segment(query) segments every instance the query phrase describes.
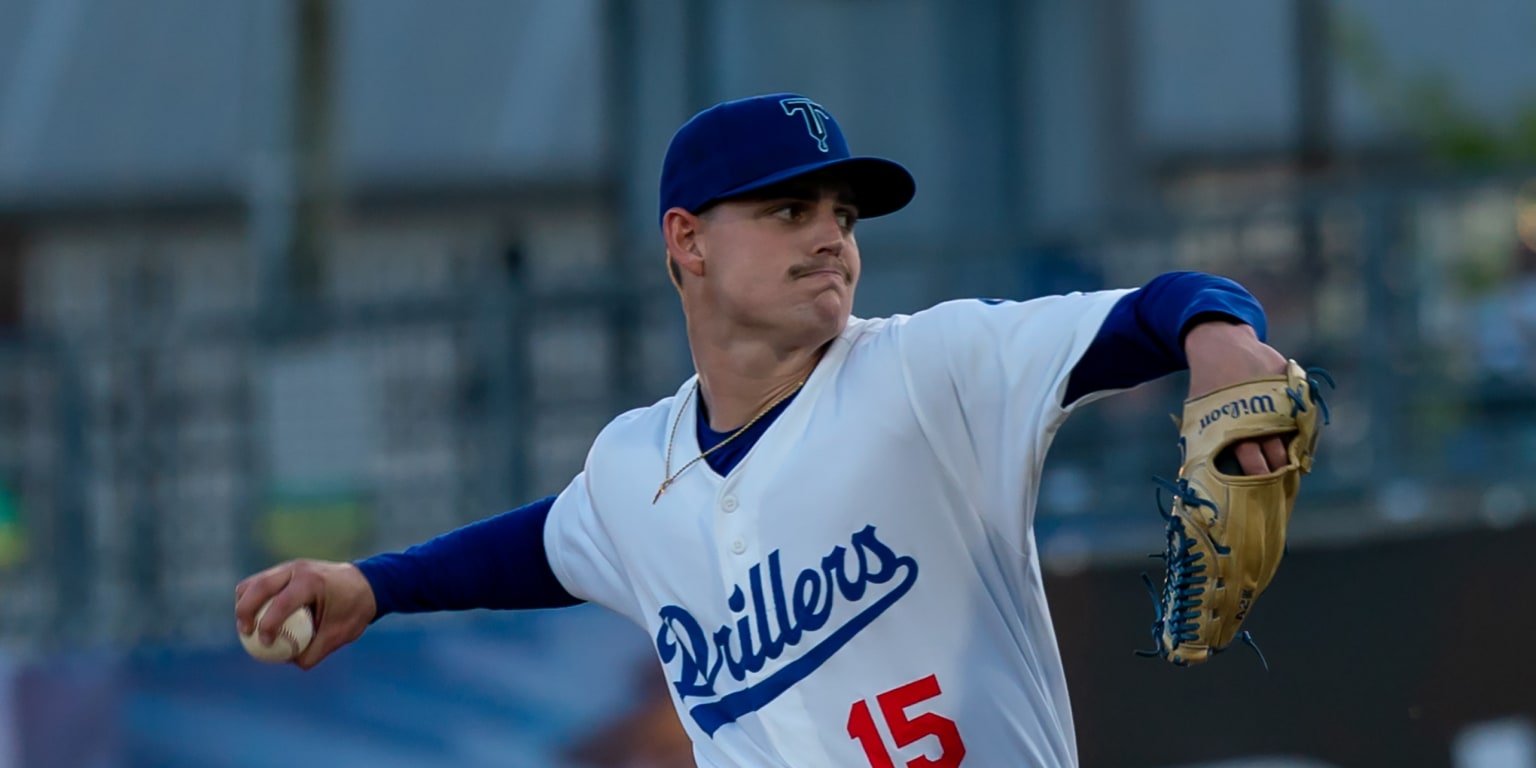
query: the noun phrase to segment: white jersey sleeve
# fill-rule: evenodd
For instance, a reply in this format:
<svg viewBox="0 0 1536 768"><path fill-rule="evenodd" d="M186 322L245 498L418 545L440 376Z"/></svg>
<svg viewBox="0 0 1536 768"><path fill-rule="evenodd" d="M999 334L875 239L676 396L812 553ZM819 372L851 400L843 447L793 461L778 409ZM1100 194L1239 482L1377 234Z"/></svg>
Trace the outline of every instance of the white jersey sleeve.
<svg viewBox="0 0 1536 768"><path fill-rule="evenodd" d="M620 555L596 506L589 485L589 465L557 497L546 520L543 533L545 549L552 571L567 591L575 597L607 607L643 625L643 620Z"/></svg>
<svg viewBox="0 0 1536 768"><path fill-rule="evenodd" d="M938 458L987 521L1021 549L1032 524L1041 469L1051 440L1072 409L1108 393L1100 391L1064 407L1062 401L1073 368L1088 348L1114 304L1131 290L1116 290L1045 297L1027 301L961 300L947 302L910 316L900 330L902 365L917 417Z"/></svg>

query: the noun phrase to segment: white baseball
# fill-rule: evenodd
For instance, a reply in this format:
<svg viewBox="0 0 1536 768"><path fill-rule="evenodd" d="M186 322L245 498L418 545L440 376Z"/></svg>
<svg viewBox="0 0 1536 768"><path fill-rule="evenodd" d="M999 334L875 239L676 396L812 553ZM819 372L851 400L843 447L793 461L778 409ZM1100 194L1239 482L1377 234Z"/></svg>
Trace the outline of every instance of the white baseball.
<svg viewBox="0 0 1536 768"><path fill-rule="evenodd" d="M255 627L259 625L271 604L269 600L257 613L252 633L240 635L242 645L251 656L261 661L272 663L280 663L290 661L304 651L312 640L314 632L313 616L307 607L302 607L288 616L271 644L262 644Z"/></svg>

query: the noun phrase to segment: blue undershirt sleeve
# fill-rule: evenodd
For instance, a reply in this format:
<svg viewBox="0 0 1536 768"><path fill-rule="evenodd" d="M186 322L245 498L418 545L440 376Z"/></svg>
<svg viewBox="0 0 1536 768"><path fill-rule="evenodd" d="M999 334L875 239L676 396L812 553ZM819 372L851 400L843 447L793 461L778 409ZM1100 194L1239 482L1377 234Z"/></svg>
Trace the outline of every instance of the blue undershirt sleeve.
<svg viewBox="0 0 1536 768"><path fill-rule="evenodd" d="M1260 304L1247 290L1232 280L1197 272L1172 272L1163 274L1120 299L1110 311L1091 344L1073 368L1062 402L1064 408L1090 393L1129 388L1188 367L1183 348L1184 334L1193 326L1216 318L1252 326L1261 342L1267 335L1266 317Z"/></svg>
<svg viewBox="0 0 1536 768"><path fill-rule="evenodd" d="M377 608L376 620L388 614L479 609L521 609L563 607L583 602L567 593L554 574L544 548L543 526L556 498L552 496L460 528L398 553L380 554L355 563L373 588Z"/></svg>

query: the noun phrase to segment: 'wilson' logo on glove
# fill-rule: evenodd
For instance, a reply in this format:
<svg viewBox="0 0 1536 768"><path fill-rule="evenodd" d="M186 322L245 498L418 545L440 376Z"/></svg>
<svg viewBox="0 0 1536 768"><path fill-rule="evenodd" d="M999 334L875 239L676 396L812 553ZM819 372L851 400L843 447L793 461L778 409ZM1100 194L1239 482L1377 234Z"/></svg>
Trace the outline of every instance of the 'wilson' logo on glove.
<svg viewBox="0 0 1536 768"><path fill-rule="evenodd" d="M1225 417L1239 417L1262 413L1276 413L1276 407L1273 397L1269 395L1259 395L1246 399L1235 400L1210 411L1200 418L1200 430L1203 430Z"/></svg>

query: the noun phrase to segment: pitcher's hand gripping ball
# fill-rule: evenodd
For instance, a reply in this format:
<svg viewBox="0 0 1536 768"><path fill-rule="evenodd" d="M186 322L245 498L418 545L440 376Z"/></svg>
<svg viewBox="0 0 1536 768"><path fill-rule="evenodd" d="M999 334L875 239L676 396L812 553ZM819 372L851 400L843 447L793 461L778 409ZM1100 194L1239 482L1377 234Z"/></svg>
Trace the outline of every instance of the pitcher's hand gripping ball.
<svg viewBox="0 0 1536 768"><path fill-rule="evenodd" d="M271 644L262 644L257 631L271 604L269 600L257 612L252 632L240 635L242 645L251 656L263 662L280 663L290 661L302 653L313 639L314 629L313 615L307 607L302 607L288 616Z"/></svg>
<svg viewBox="0 0 1536 768"><path fill-rule="evenodd" d="M1159 506L1167 522L1164 582L1160 593L1144 574L1158 611L1152 629L1156 647L1140 654L1161 657L1179 666L1203 662L1238 639L1252 645L1251 636L1240 628L1256 601L1270 583L1285 551L1287 528L1302 476L1310 471L1321 425L1328 424L1328 409L1318 390L1317 376L1334 386L1326 371L1306 370L1289 360L1285 374L1248 380L1185 402L1180 428L1183 462L1176 482L1157 481L1174 496L1171 512ZM1236 442L1289 434L1286 465L1264 475L1244 475L1230 452Z"/></svg>

